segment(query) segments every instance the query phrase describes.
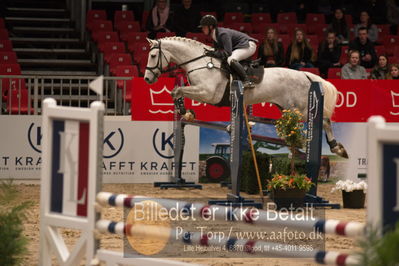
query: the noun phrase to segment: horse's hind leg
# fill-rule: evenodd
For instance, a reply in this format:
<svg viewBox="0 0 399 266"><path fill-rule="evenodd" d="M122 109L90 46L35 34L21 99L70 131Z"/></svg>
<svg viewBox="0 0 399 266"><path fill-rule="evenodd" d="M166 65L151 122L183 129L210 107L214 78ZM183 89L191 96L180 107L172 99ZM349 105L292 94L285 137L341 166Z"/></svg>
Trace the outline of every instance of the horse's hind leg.
<svg viewBox="0 0 399 266"><path fill-rule="evenodd" d="M326 135L327 143L329 144L331 152L332 152L344 158L348 158L348 155L345 149L342 144L336 141L333 134L331 124L331 122L329 118L324 118L323 121L323 127L325 131Z"/></svg>

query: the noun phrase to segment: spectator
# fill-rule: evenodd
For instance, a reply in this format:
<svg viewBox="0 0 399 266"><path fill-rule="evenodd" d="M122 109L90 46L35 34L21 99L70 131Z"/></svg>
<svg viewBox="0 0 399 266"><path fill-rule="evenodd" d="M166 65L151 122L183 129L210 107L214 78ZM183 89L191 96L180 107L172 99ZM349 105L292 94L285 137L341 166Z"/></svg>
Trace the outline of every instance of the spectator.
<svg viewBox="0 0 399 266"><path fill-rule="evenodd" d="M349 32L345 19L343 11L341 8L336 8L334 12L334 17L328 27L328 30L331 31L335 32L338 42L344 44L348 43L349 37Z"/></svg>
<svg viewBox="0 0 399 266"><path fill-rule="evenodd" d="M378 63L373 69L371 73L371 79L386 79L389 72L388 69L388 60L386 56L384 55L380 55L378 58Z"/></svg>
<svg viewBox="0 0 399 266"><path fill-rule="evenodd" d="M326 40L323 41L320 45L318 51L318 57L317 64L319 68L320 72L323 76L327 76L328 70L331 67L340 67L340 63L339 61L341 53L341 48L338 43L338 41L334 32L330 31L331 32L328 32Z"/></svg>
<svg viewBox="0 0 399 266"><path fill-rule="evenodd" d="M361 26L358 30L358 37L355 38L349 45L349 50L355 50L359 51L361 59L361 65L366 68L371 68L376 64L377 58L373 43L368 39L367 34L367 28Z"/></svg>
<svg viewBox="0 0 399 266"><path fill-rule="evenodd" d="M182 0L182 5L177 8L174 12L173 23L173 28L177 35L180 36L185 36L187 32L197 32L198 30L198 26L201 16L200 18L200 13L198 9L192 6L192 0Z"/></svg>
<svg viewBox="0 0 399 266"><path fill-rule="evenodd" d="M307 40L303 31L299 29L296 29L294 39L290 45L289 45L287 50L286 57L287 64L290 68L298 70L301 68L310 68L314 67L312 61L313 54L313 50L309 44Z"/></svg>
<svg viewBox="0 0 399 266"><path fill-rule="evenodd" d="M351 50L349 53L349 63L346 64L342 67L341 72L341 79L367 79L367 74L366 69L359 64L360 60L360 55L359 51L355 50Z"/></svg>
<svg viewBox="0 0 399 266"><path fill-rule="evenodd" d="M369 15L367 11L362 11L360 14L360 23L355 25L354 28L355 36L358 37L359 37L359 29L365 27L367 30L369 40L374 43L378 41L378 29L376 25L371 23Z"/></svg>
<svg viewBox="0 0 399 266"><path fill-rule="evenodd" d="M398 80L399 78L399 64L392 64L390 67L389 72L387 76L387 79L391 79Z"/></svg>
<svg viewBox="0 0 399 266"><path fill-rule="evenodd" d="M147 27L146 27L149 32L149 38L154 39L156 38L156 34L159 32L170 32L171 24L169 5L168 6L167 0L156 0L155 4L150 13L147 22Z"/></svg>
<svg viewBox="0 0 399 266"><path fill-rule="evenodd" d="M284 62L284 51L283 46L281 42L277 41L277 35L275 29L271 28L267 28L266 32L266 36L264 39L263 43L260 45L258 53L258 57L261 58L261 64L265 66L266 67L270 67L283 66Z"/></svg>

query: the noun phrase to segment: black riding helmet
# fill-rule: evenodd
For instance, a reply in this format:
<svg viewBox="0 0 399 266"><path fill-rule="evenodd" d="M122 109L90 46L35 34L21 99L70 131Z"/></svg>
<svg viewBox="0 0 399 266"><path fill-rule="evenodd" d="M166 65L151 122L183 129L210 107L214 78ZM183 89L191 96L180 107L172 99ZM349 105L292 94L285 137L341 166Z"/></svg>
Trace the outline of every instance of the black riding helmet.
<svg viewBox="0 0 399 266"><path fill-rule="evenodd" d="M212 26L216 27L217 25L217 18L216 20L215 16L211 15L206 15L202 17L200 21L200 25L198 27L200 28L204 26Z"/></svg>

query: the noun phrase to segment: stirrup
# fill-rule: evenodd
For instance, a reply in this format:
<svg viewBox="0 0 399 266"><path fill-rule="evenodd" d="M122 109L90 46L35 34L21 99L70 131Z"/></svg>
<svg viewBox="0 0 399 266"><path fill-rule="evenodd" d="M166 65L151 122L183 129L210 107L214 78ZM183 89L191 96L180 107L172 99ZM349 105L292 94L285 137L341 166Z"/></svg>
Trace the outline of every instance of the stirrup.
<svg viewBox="0 0 399 266"><path fill-rule="evenodd" d="M256 85L252 82L248 80L242 82L244 89L253 89L255 86Z"/></svg>

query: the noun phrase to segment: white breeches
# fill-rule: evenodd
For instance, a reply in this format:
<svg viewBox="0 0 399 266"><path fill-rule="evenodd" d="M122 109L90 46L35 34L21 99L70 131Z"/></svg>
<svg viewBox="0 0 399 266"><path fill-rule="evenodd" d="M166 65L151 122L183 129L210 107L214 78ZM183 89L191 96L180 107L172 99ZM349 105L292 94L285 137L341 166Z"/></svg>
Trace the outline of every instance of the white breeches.
<svg viewBox="0 0 399 266"><path fill-rule="evenodd" d="M252 41L249 41L249 47L245 48L235 49L237 50L232 51L232 55L227 59L228 64L230 65L231 60L235 59L236 61L240 61L248 58L252 56L256 51L256 43Z"/></svg>

